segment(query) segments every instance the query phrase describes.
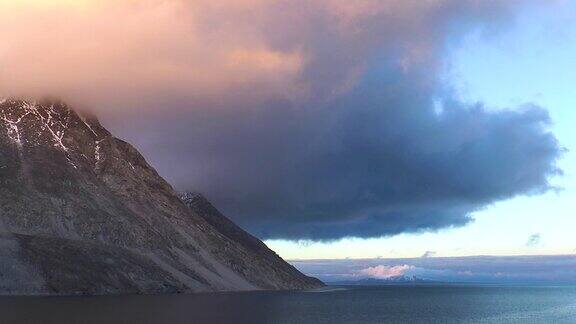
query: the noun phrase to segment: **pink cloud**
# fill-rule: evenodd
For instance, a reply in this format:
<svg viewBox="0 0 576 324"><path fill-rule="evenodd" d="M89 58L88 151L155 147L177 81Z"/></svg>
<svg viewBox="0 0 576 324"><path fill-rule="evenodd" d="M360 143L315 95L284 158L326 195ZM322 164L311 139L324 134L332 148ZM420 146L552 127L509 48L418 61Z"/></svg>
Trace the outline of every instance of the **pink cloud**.
<svg viewBox="0 0 576 324"><path fill-rule="evenodd" d="M365 277L379 279L386 279L405 275L408 271L416 269L414 266L408 265L399 265L395 266L377 265L379 266L369 267L358 271L357 276L361 277Z"/></svg>
<svg viewBox="0 0 576 324"><path fill-rule="evenodd" d="M140 103L160 96L190 100L198 98L213 99L231 91L250 86L260 90L246 97L281 95L288 95L297 86L295 80L304 63L304 54L296 48L283 50L271 47L265 40L266 27L262 25L265 1L250 1L226 2L216 6L207 1L159 0L138 1L126 0L83 1L79 2L57 0L53 3L46 1L29 1L21 3L6 1L0 2L0 90L3 94L40 96L45 95L56 95L86 103L102 102L117 107L127 103Z"/></svg>
<svg viewBox="0 0 576 324"><path fill-rule="evenodd" d="M354 2L341 0L295 1L243 0L209 1L161 0L84 0L80 1L62 0L0 0L0 94L55 95L93 106L124 107L158 106L168 100L199 106L216 101L224 106L237 106L239 101L251 104L279 97L297 101L316 96L323 98L347 92L356 85L366 67L367 58L377 49L387 48L387 52L400 52L398 63L408 69L419 62L429 63L434 60L428 55L440 30L431 28L440 13L449 12L448 4L459 11L458 1L374 0Z"/></svg>

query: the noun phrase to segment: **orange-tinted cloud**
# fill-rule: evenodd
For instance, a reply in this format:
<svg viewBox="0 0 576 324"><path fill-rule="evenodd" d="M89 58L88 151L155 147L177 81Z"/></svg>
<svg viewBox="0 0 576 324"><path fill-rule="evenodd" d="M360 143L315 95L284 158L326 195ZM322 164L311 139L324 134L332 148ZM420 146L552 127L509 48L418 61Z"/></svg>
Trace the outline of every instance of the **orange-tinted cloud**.
<svg viewBox="0 0 576 324"><path fill-rule="evenodd" d="M73 99L94 106L118 107L140 105L149 100L160 102L174 98L191 103L218 100L231 95L237 103L239 96L249 102L282 96L291 99L340 94L353 88L363 71L365 59L375 47L390 44L404 52L401 58L406 68L417 59L426 61L429 42L433 37L427 24L431 13L441 7L445 1L428 1L370 0L353 2L341 0L297 1L245 0L208 1L162 0L0 0L0 93L7 94L55 95ZM375 33L376 28L383 30L382 34ZM330 48L338 43L340 48Z"/></svg>
<svg viewBox="0 0 576 324"><path fill-rule="evenodd" d="M93 103L101 101L112 103L128 102L148 96L216 97L238 86L257 85L272 94L286 91L294 86L294 80L304 63L304 54L294 49L284 51L269 47L262 34L265 28L258 27L259 9L266 1L248 1L230 2L230 6L212 5L207 1L192 2L176 0L162 1L124 1L23 1L0 1L0 90L6 94L60 95Z"/></svg>

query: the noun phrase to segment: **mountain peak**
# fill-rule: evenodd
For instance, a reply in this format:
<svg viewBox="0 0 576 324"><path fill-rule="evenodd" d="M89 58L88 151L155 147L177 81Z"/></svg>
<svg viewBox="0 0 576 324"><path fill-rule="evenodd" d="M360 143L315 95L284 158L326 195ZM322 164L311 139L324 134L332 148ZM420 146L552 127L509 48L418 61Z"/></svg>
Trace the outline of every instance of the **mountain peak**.
<svg viewBox="0 0 576 324"><path fill-rule="evenodd" d="M82 157L87 158L86 152L77 145L80 138L83 146L88 142L96 142L111 135L104 129L95 118L82 116L71 109L63 102L56 100L48 100L38 101L15 99L0 99L0 132L3 128L5 141L20 150L55 149L63 154L71 165L77 168L78 162L73 161ZM96 152L90 155L97 156Z"/></svg>
<svg viewBox="0 0 576 324"><path fill-rule="evenodd" d="M66 104L60 101L50 100L45 100L41 102L25 100L11 99L0 99L0 120L4 125L9 139L15 144L19 146L28 145L39 145L50 144L65 151L69 151L64 139L70 128L80 128L91 135L97 140L110 134L103 129L97 120L93 117L83 116L70 109Z"/></svg>

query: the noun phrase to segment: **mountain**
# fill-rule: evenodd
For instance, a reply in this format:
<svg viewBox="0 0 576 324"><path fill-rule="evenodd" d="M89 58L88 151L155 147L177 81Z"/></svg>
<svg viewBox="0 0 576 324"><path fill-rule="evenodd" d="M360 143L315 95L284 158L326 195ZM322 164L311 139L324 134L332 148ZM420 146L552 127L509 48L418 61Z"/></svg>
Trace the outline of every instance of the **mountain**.
<svg viewBox="0 0 576 324"><path fill-rule="evenodd" d="M435 281L424 279L414 276L409 276L402 275L386 278L366 278L355 280L347 280L343 281L331 282L331 284L336 285L357 285L366 286L389 285L416 284L421 284L436 283Z"/></svg>
<svg viewBox="0 0 576 324"><path fill-rule="evenodd" d="M266 289L305 289L323 286L319 280L304 275L283 260L259 240L245 232L222 215L203 196L187 194L181 199L171 186L151 167L134 147L112 135L92 116L79 114L61 102L48 100L39 102L3 98L0 102L0 294L100 294L229 291Z"/></svg>

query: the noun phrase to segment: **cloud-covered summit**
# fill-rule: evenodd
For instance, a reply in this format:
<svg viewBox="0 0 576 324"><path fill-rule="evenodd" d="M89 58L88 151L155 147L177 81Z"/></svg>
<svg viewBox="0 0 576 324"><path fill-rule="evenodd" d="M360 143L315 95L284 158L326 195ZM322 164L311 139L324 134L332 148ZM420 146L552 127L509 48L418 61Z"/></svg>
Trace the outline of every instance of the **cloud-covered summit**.
<svg viewBox="0 0 576 324"><path fill-rule="evenodd" d="M462 103L442 78L446 55L467 33L482 30L494 33L512 23L515 11L528 3L504 1L447 0L433 1L372 0L355 2L341 0L303 1L127 1L83 1L81 5L7 6L0 12L0 69L0 87L9 92L53 92L103 109L100 113L111 128L141 148L160 172L179 188L202 192L236 221L262 238L312 239L329 240L348 236L373 237L463 225L471 221L470 214L492 203L518 195L539 193L550 189L548 178L560 172L554 165L562 150L547 128L550 122L546 109L529 104L496 111L485 108L482 103Z"/></svg>

